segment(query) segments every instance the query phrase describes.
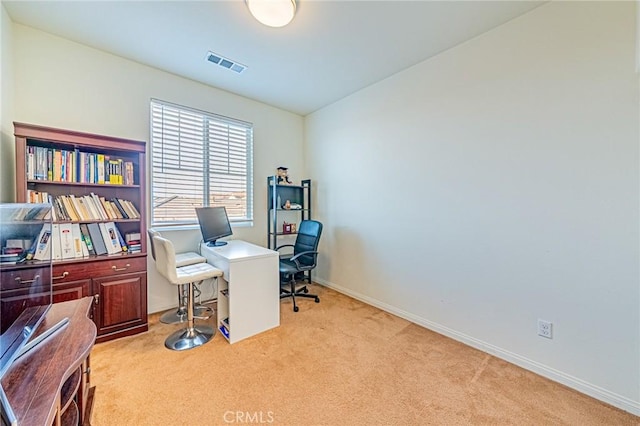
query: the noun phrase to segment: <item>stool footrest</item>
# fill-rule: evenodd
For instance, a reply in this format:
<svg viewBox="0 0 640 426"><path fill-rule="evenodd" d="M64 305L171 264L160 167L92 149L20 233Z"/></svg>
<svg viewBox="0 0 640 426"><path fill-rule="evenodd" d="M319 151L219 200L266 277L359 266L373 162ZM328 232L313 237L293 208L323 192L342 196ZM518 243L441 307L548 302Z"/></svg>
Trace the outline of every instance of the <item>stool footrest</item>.
<svg viewBox="0 0 640 426"><path fill-rule="evenodd" d="M213 309L209 307L199 306L197 310L197 314L194 314L194 319L204 320L208 320L209 319L214 315L214 311Z"/></svg>

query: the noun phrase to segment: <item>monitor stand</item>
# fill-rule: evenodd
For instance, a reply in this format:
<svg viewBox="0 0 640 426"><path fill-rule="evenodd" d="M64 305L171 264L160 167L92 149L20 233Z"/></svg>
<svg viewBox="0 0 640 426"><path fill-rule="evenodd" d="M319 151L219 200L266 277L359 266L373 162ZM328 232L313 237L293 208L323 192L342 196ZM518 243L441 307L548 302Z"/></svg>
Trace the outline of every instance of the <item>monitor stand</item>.
<svg viewBox="0 0 640 426"><path fill-rule="evenodd" d="M207 242L207 246L210 247L220 247L228 244L227 243L226 241L221 241L213 240L215 241L211 241Z"/></svg>

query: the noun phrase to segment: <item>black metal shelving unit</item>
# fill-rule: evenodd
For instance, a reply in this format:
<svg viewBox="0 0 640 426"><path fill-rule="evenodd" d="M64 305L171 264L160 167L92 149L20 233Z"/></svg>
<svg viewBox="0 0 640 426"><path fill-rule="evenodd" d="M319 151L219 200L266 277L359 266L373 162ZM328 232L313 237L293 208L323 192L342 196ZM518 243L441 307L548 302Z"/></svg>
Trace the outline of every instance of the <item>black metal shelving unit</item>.
<svg viewBox="0 0 640 426"><path fill-rule="evenodd" d="M273 250L284 244L294 244L297 232L283 232L283 222L296 223L296 230L298 229L301 221L311 219L312 215L311 206L311 179L301 180L300 185L286 184L277 184L277 176L267 176L268 194L268 201L267 205L268 211L268 226L267 233L268 247ZM300 205L301 209L287 209L283 207L288 199L290 203ZM311 270L305 274L304 279L311 283ZM285 241L285 238L291 239Z"/></svg>

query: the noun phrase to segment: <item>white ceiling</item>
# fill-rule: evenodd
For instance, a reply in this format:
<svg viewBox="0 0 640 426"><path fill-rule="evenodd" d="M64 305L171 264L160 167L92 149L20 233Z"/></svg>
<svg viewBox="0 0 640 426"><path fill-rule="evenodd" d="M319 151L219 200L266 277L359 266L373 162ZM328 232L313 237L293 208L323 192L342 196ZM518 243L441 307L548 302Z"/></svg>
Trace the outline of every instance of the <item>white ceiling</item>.
<svg viewBox="0 0 640 426"><path fill-rule="evenodd" d="M297 0L297 13L292 23L282 28L269 28L255 21L242 0L221 1L1 1L14 21L126 58L296 113L305 115L491 29L540 5L542 1L345 1ZM204 60L208 51L213 51L249 67L244 73L238 74Z"/></svg>

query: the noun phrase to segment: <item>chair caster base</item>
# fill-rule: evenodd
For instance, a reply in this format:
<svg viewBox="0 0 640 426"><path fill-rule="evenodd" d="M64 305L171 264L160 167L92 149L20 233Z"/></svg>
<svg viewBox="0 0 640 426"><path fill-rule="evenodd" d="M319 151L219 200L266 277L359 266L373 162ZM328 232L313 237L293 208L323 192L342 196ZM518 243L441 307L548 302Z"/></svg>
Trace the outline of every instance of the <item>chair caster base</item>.
<svg viewBox="0 0 640 426"><path fill-rule="evenodd" d="M294 312L298 312L299 310L298 306L294 306L293 309Z"/></svg>
<svg viewBox="0 0 640 426"><path fill-rule="evenodd" d="M165 346L169 349L178 351L191 349L203 345L212 339L215 334L215 330L212 327L199 325L190 329L190 328L178 330L169 336L165 341Z"/></svg>
<svg viewBox="0 0 640 426"><path fill-rule="evenodd" d="M317 297L313 300L315 300L315 303L319 303L320 301L319 297Z"/></svg>

